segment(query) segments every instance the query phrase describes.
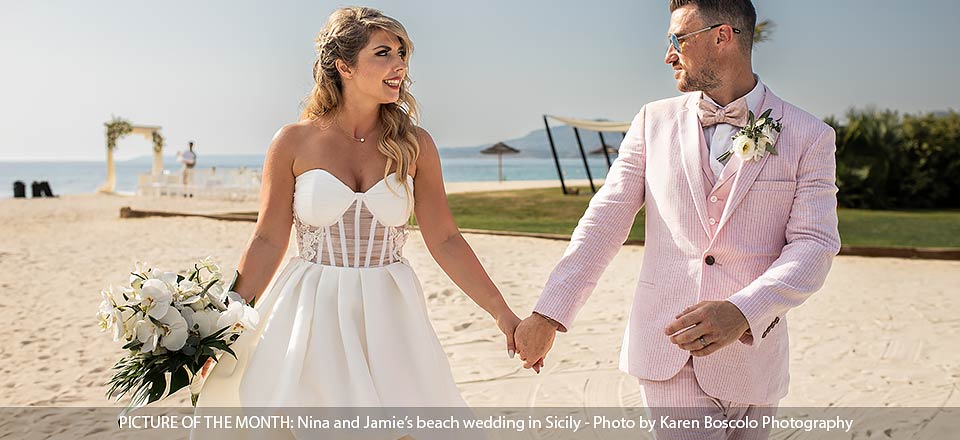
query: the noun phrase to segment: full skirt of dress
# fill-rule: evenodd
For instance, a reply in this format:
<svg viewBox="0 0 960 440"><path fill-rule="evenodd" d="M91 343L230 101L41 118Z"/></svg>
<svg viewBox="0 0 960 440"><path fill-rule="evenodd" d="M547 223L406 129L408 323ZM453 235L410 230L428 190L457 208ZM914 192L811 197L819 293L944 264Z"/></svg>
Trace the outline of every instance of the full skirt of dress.
<svg viewBox="0 0 960 440"><path fill-rule="evenodd" d="M440 407L451 408L466 407L452 376L448 361L428 317L422 287L414 272L405 260L379 267L338 267L312 263L297 256L289 260L255 307L261 317L258 326L240 336L231 347L238 358L223 354L203 384L195 414L203 416L205 408L322 407ZM246 433L248 438L318 438L308 432L294 429L286 432L271 430ZM193 431L190 438L244 438L244 433L232 429L219 431Z"/></svg>

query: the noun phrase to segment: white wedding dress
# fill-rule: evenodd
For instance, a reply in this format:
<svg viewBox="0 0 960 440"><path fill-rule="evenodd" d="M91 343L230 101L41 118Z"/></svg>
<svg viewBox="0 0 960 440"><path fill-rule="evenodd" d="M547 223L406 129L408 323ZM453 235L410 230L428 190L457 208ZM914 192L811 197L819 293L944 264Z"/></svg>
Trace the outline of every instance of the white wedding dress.
<svg viewBox="0 0 960 440"><path fill-rule="evenodd" d="M312 169L296 177L293 207L299 255L291 258L255 306L261 317L258 327L243 334L232 347L239 359L223 354L203 385L197 406L197 414L202 414L204 408L235 407L466 407L453 378L448 361L429 320L421 284L401 253L406 236L405 228L413 206L395 173L359 194L324 169ZM313 438L293 431L275 438ZM222 435L235 440L239 433L236 429L223 431ZM191 438L213 438L216 433L192 433Z"/></svg>

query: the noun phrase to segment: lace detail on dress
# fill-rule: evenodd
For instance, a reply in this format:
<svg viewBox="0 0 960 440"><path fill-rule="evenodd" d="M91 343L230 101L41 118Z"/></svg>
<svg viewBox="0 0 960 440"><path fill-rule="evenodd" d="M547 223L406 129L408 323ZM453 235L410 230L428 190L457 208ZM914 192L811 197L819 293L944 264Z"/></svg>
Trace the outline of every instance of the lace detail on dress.
<svg viewBox="0 0 960 440"><path fill-rule="evenodd" d="M404 226L386 226L379 222L373 214L363 203L362 198L358 198L340 217L334 224L323 226L306 224L294 211L294 221L300 257L313 263L342 267L377 267L402 261L402 248L406 241L407 232Z"/></svg>
<svg viewBox="0 0 960 440"><path fill-rule="evenodd" d="M296 230L299 254L304 260L316 263L317 251L320 245L324 241L325 229L321 227L309 225L301 221L299 217L294 212L294 222Z"/></svg>
<svg viewBox="0 0 960 440"><path fill-rule="evenodd" d="M404 226L392 228L391 241L393 252L391 256L394 260L398 261L402 259L402 246L406 243L408 232Z"/></svg>

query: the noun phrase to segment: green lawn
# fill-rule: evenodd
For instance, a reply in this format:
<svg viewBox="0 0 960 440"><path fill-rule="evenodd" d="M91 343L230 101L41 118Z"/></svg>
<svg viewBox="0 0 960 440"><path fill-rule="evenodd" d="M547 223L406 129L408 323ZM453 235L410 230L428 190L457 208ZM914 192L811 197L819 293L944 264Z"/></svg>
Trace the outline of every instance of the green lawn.
<svg viewBox="0 0 960 440"><path fill-rule="evenodd" d="M467 229L480 229L504 231L549 233L570 235L588 204L590 197L589 188L581 188L581 196L563 196L558 188L480 193L452 194L448 196L450 206L459 227ZM947 247L960 248L960 211L877 211L850 209L840 209L839 214L839 227L843 243L852 246L930 247ZM642 210L630 233L630 239L643 239L644 231Z"/></svg>

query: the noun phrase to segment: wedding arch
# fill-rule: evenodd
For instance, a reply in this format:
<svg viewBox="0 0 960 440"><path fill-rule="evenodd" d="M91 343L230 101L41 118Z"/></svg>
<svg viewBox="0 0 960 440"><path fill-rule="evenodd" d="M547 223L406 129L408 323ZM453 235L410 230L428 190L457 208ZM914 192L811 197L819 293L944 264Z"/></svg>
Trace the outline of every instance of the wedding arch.
<svg viewBox="0 0 960 440"><path fill-rule="evenodd" d="M107 168L106 181L98 190L99 192L114 193L116 180L113 153L119 139L129 134L140 135L153 142L153 149L154 153L152 171L153 176L161 174L163 170L162 151L164 143L164 139L160 132L161 126L133 125L128 121L119 117L113 117L110 121L105 123L106 129L106 162Z"/></svg>

